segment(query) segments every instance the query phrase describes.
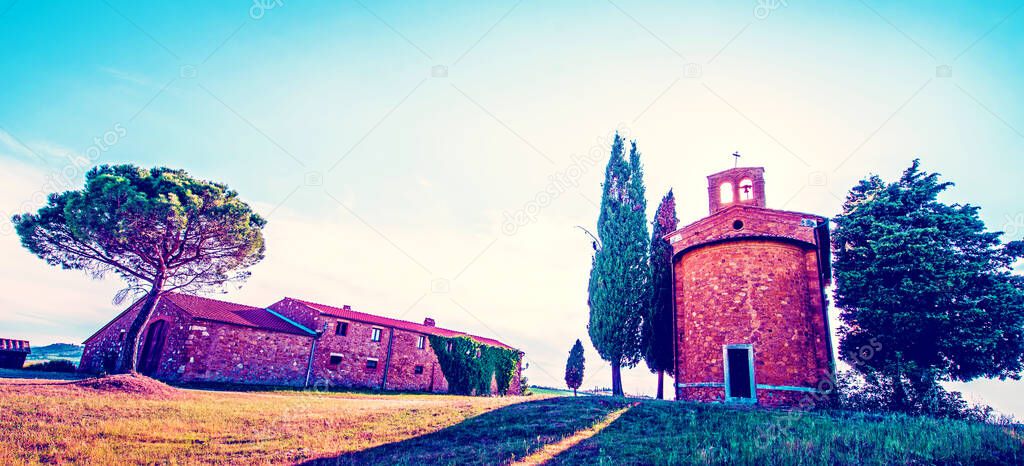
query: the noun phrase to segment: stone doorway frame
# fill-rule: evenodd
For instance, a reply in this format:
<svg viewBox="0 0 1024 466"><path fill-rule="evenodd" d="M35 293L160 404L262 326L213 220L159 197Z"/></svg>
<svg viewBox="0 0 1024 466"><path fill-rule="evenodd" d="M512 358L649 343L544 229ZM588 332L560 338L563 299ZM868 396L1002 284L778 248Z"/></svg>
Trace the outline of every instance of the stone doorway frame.
<svg viewBox="0 0 1024 466"><path fill-rule="evenodd" d="M757 404L757 386L755 377L754 356L753 344L727 344L723 346L723 359L724 377L725 401L732 403L746 403ZM746 350L748 357L749 378L750 388L750 397L735 397L731 396L731 389L729 365L729 357L728 353L730 349L736 350L737 349Z"/></svg>

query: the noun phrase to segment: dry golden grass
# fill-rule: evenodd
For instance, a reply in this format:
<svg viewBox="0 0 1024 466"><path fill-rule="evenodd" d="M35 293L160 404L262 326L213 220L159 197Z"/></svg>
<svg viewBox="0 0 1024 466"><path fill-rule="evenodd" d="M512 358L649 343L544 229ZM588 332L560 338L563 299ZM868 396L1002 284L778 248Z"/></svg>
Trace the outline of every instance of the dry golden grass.
<svg viewBox="0 0 1024 466"><path fill-rule="evenodd" d="M183 391L180 396L158 398L122 393L107 393L65 384L0 381L0 464L72 463L77 464L129 464L146 463L193 464L228 463L271 464L288 463L360 450L413 437L459 423L469 417L522 400L515 398L475 398L429 395L386 395L291 392L217 392Z"/></svg>
<svg viewBox="0 0 1024 466"><path fill-rule="evenodd" d="M464 466L515 463L661 465L755 464L759 465L1024 464L1024 428L900 415L883 416L841 412L789 412L727 406L602 397L479 398L433 395L290 392L226 392L174 390L150 380L86 382L103 390L90 389L75 382L0 381L0 464L70 463L77 464L259 464L306 463L329 466L378 464L401 465L448 464Z"/></svg>

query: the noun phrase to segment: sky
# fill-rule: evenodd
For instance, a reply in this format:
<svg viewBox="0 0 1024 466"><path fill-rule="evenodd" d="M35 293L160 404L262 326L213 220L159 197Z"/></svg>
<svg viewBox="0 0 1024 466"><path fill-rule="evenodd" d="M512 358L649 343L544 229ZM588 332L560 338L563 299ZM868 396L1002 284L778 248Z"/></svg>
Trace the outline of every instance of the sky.
<svg viewBox="0 0 1024 466"><path fill-rule="evenodd" d="M288 295L415 321L431 316L442 326L497 338L526 352L530 383L561 387L566 355L577 337L586 344L585 387L610 386L610 369L595 353L587 335L587 284L592 248L581 227L594 230L609 142L615 131L637 141L643 156L650 217L663 193L673 188L682 225L707 215L706 175L731 167L737 150L744 165L765 166L768 207L835 216L849 187L872 172L892 180L915 159L956 184L942 200L980 205L982 220L1009 240L1024 237L1024 212L1016 192L1024 166L1024 12L1019 2L794 2L782 0L707 2L566 1L408 2L256 0L216 2L36 1L0 0L0 213L4 217L38 208L48 193L81 187L84 173L92 165L121 163L182 168L196 176L227 183L269 220L265 231L267 254L244 286L218 298L262 306ZM100 280L49 266L22 249L8 221L0 223L0 336L30 339L34 345L82 341L120 310L111 300L122 285L115 276ZM1022 382L981 380L952 386L973 400L1023 418ZM623 374L627 393L653 393L656 380L643 364Z"/></svg>

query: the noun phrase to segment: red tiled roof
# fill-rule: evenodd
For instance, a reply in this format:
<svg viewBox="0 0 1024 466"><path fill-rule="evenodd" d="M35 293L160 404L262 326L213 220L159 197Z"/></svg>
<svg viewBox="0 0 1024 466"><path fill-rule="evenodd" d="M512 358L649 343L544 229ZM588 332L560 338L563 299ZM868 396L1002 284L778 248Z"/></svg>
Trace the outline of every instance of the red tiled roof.
<svg viewBox="0 0 1024 466"><path fill-rule="evenodd" d="M195 318L206 320L262 329L271 331L304 335L310 335L310 332L272 313L266 309L191 295L176 293L169 293L164 297Z"/></svg>
<svg viewBox="0 0 1024 466"><path fill-rule="evenodd" d="M510 346L496 340L433 326L429 326L413 322L390 318L351 310L294 298L286 298L303 304L325 315L358 321L387 327L391 327L410 331L446 337L463 336L468 336L480 343L510 349L515 349Z"/></svg>

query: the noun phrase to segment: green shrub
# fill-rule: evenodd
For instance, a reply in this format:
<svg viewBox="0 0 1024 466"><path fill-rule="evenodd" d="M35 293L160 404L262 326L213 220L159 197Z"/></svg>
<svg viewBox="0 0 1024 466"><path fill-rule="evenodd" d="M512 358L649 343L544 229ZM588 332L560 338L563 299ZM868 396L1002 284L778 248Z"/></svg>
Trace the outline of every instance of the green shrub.
<svg viewBox="0 0 1024 466"><path fill-rule="evenodd" d="M894 414L898 413L969 421L986 422L994 420L993 408L980 404L971 404L965 400L960 392L945 390L940 384L930 384L918 393L914 393L910 400L903 403L894 403L895 396L892 382L884 377L866 377L854 371L839 372L838 381L841 397L839 407L846 410L877 414Z"/></svg>
<svg viewBox="0 0 1024 466"><path fill-rule="evenodd" d="M467 336L447 337L429 335L430 344L438 359L439 365L448 383L449 393L463 395L489 395L492 377L496 382L498 395L506 395L523 354L516 350L484 345Z"/></svg>
<svg viewBox="0 0 1024 466"><path fill-rule="evenodd" d="M50 360L44 362L27 366L24 369L36 371L55 372L75 372L77 369L75 363L67 360Z"/></svg>

